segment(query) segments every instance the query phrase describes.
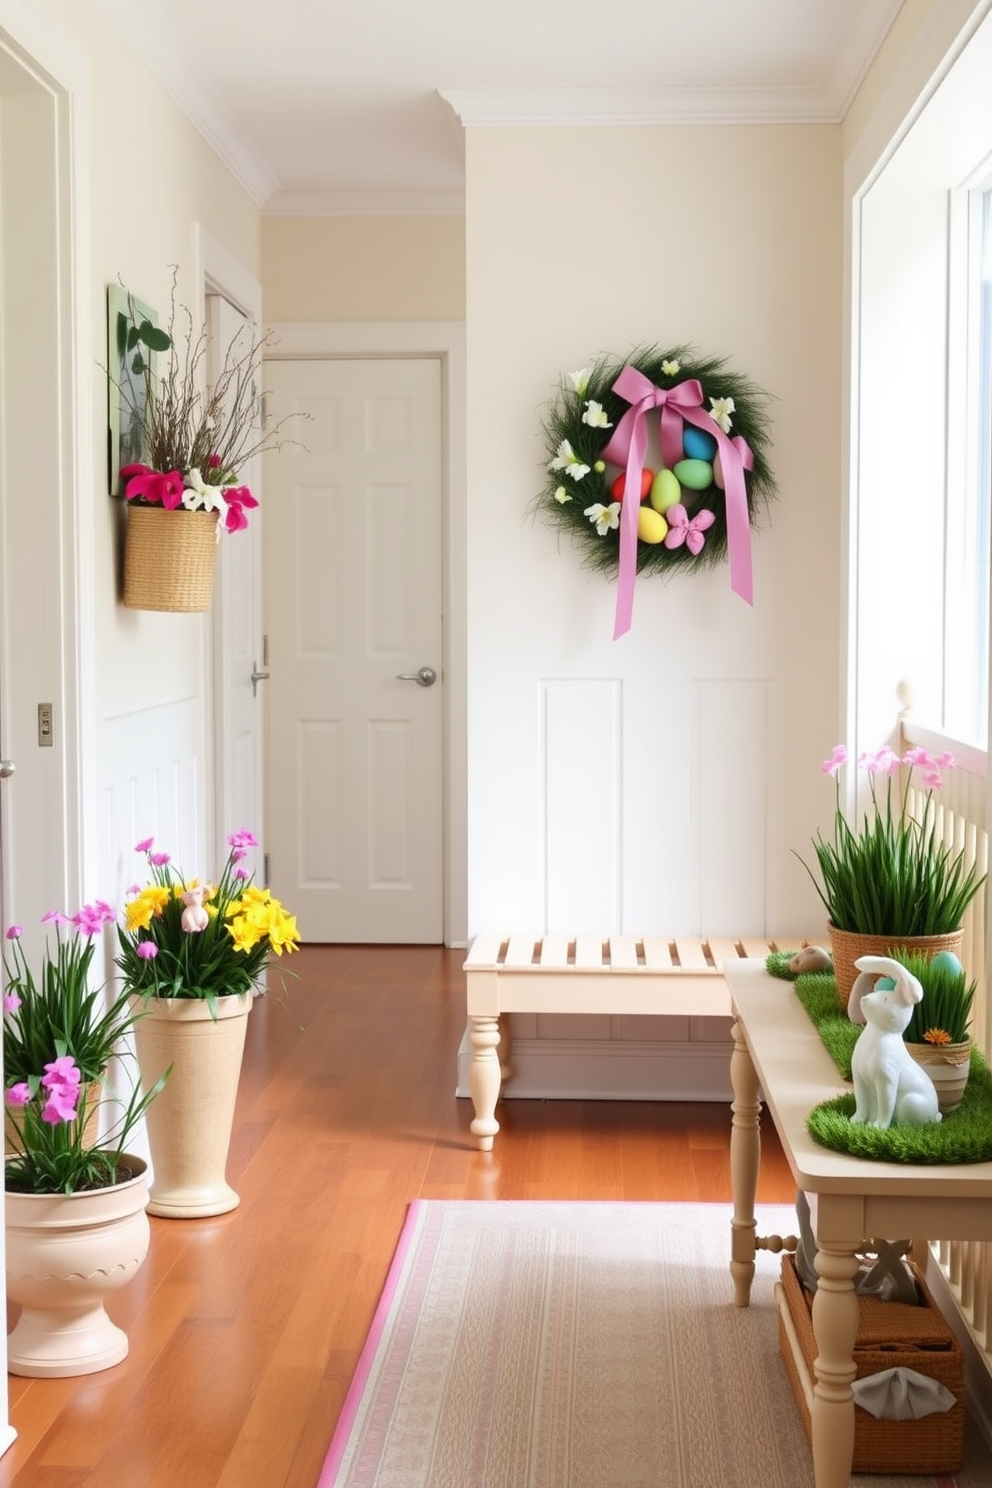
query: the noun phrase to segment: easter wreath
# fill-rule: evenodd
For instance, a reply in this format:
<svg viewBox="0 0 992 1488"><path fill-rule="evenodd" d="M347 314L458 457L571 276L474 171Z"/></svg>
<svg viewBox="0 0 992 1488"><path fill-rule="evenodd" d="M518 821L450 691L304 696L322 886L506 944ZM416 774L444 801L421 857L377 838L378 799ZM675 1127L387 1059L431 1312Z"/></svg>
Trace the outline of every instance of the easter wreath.
<svg viewBox="0 0 992 1488"><path fill-rule="evenodd" d="M624 360L608 356L563 378L542 419L547 449L547 481L536 503L547 519L585 546L587 567L619 576L615 637L630 629L634 573L675 571L715 565L729 553L732 589L752 603L750 528L775 486L766 451L769 443L768 396L744 374L727 369L725 358L699 357L690 346L640 349ZM623 501L627 488L639 491L639 504L631 508Z"/></svg>

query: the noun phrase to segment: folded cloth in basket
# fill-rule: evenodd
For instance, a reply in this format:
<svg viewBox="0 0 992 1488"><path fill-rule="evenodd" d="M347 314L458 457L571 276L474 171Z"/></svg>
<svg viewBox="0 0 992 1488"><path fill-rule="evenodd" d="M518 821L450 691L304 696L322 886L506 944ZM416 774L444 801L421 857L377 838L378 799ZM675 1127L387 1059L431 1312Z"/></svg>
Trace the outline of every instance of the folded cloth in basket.
<svg viewBox="0 0 992 1488"><path fill-rule="evenodd" d="M956 1396L938 1381L914 1370L903 1367L895 1367L853 1381L851 1386L856 1403L876 1418L892 1420L917 1420L934 1413L948 1410L956 1404Z"/></svg>

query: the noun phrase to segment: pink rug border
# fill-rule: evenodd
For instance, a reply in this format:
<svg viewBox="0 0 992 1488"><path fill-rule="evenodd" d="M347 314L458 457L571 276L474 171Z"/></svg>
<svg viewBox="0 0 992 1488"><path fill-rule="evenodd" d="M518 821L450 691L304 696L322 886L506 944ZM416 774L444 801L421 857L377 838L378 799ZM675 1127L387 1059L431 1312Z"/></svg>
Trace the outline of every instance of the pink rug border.
<svg viewBox="0 0 992 1488"><path fill-rule="evenodd" d="M346 1448L379 1344L393 1303L405 1261L411 1245L418 1217L424 1201L417 1199L410 1202L379 1301L338 1421L332 1437L321 1473L315 1488L332 1488Z"/></svg>

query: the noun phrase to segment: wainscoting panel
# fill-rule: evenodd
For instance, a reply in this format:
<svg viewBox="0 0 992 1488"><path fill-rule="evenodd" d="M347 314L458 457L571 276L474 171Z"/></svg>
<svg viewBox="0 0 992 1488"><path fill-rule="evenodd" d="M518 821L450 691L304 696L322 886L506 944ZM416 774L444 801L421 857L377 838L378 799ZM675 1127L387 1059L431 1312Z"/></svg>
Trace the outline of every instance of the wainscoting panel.
<svg viewBox="0 0 992 1488"><path fill-rule="evenodd" d="M767 927L768 826L771 797L769 781L769 713L771 684L765 680L697 679L692 688L692 817L691 840L694 919L700 931L708 935L734 935L760 933Z"/></svg>
<svg viewBox="0 0 992 1488"><path fill-rule="evenodd" d="M153 836L158 849L169 853L180 870L192 876L208 877L216 865L207 861L209 834L207 828L209 803L205 798L204 720L201 699L193 698L105 719L101 725L98 751L100 812L99 882L101 895L119 907L128 886L147 881L147 866L133 848L139 840Z"/></svg>
<svg viewBox="0 0 992 1488"><path fill-rule="evenodd" d="M542 848L546 933L567 932L577 924L592 932L616 930L621 924L622 784L621 726L622 685L619 679L546 679L539 682L541 714Z"/></svg>

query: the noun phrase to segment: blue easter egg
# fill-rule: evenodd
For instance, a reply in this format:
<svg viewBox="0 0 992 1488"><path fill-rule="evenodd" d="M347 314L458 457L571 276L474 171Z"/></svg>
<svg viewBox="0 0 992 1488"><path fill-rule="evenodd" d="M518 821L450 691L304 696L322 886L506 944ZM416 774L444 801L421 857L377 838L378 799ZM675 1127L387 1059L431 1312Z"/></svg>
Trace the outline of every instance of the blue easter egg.
<svg viewBox="0 0 992 1488"><path fill-rule="evenodd" d="M875 984L875 990L894 990L895 986L895 981L889 977L880 977Z"/></svg>
<svg viewBox="0 0 992 1488"><path fill-rule="evenodd" d="M685 425L683 432L683 447L686 458L711 462L717 450L717 441L712 435L691 425Z"/></svg>
<svg viewBox="0 0 992 1488"><path fill-rule="evenodd" d="M933 957L930 964L935 968L943 968L952 974L959 975L963 972L963 967L959 958L949 951L942 951Z"/></svg>
<svg viewBox="0 0 992 1488"><path fill-rule="evenodd" d="M705 461L697 459L686 459L677 463L674 467L674 474L680 485L687 489L700 491L708 489L713 484L713 474L712 465Z"/></svg>

